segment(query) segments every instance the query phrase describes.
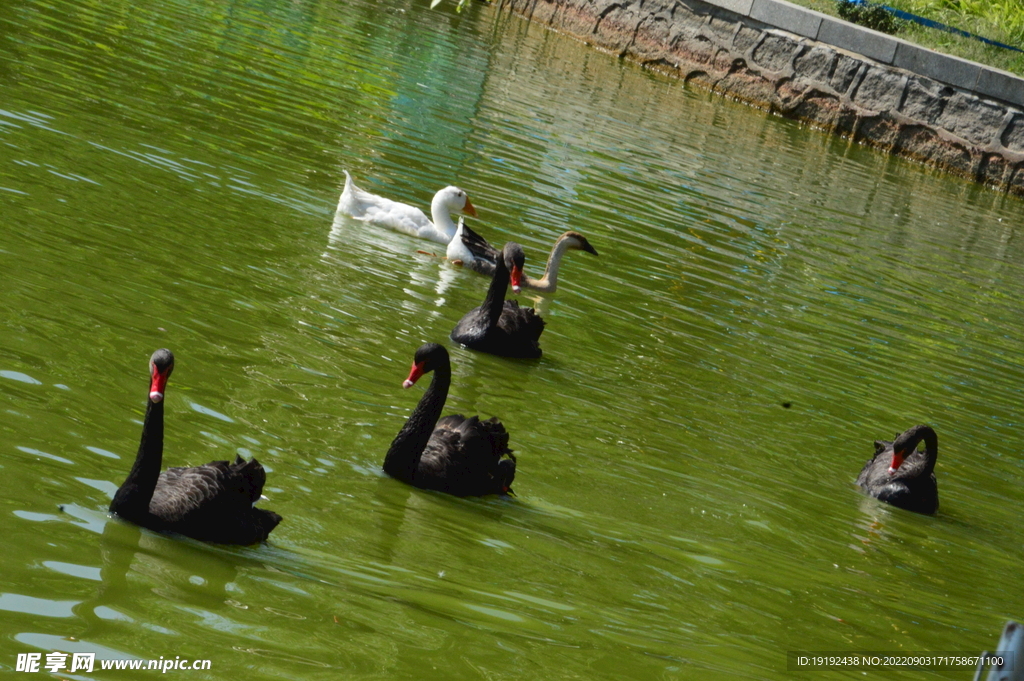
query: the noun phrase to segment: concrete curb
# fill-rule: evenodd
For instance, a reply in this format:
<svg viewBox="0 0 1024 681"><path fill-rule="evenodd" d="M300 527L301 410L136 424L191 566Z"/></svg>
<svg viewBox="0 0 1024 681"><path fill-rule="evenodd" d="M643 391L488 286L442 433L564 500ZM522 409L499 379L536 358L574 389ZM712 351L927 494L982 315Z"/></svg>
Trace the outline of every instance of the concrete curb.
<svg viewBox="0 0 1024 681"><path fill-rule="evenodd" d="M714 5L805 37L869 57L876 61L914 71L911 67L901 65L894 57L900 50L927 53L927 57L919 56L920 63L926 63L928 72L920 74L1011 104L1024 107L1024 79L1007 72L933 51L891 36L780 0L704 0L709 5ZM964 64L972 65L974 71L971 76L954 82L944 81L941 75L948 72L964 72ZM773 22L777 17L781 23Z"/></svg>
<svg viewBox="0 0 1024 681"><path fill-rule="evenodd" d="M674 74L687 81L877 147L1024 196L1024 79L1009 73L929 50L896 38L780 0L501 0L500 6L629 59Z"/></svg>

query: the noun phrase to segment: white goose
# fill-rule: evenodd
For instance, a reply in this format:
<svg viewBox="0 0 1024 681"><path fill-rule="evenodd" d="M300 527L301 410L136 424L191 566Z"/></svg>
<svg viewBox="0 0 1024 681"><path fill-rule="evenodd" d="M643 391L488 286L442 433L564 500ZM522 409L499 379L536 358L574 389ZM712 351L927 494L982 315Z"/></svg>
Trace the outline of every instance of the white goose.
<svg viewBox="0 0 1024 681"><path fill-rule="evenodd" d="M482 237L466 226L464 218L460 217L453 238L449 241L446 251L446 256L449 261L477 271L489 264L492 270L499 252L495 249Z"/></svg>
<svg viewBox="0 0 1024 681"><path fill-rule="evenodd" d="M455 234L447 246L446 257L452 262L489 276L493 275L496 259L501 254L481 236L466 225L464 219L460 217ZM597 251L581 233L574 231L567 231L558 238L552 248L543 276L539 280L524 275L521 283L522 287L553 294L557 289L558 274L562 258L567 250L581 250L594 255L598 255Z"/></svg>
<svg viewBox="0 0 1024 681"><path fill-rule="evenodd" d="M448 245L457 230L451 216L451 211L462 212L475 217L476 211L464 190L454 186L445 187L435 194L431 203L432 222L420 209L379 196L370 193L355 186L350 175L346 169L346 181L338 205L337 212L355 219L377 224L410 235Z"/></svg>

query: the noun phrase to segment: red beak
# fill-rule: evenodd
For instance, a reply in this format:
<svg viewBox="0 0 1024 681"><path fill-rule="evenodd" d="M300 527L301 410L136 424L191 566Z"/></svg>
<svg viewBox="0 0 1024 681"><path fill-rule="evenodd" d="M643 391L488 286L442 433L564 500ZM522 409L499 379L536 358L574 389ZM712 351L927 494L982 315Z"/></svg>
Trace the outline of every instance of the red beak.
<svg viewBox="0 0 1024 681"><path fill-rule="evenodd" d="M155 364L151 364L151 382L149 398L154 403L162 401L164 395L165 389L170 373L170 366L161 374Z"/></svg>
<svg viewBox="0 0 1024 681"><path fill-rule="evenodd" d="M510 276L511 285L514 293L519 293L521 288L523 272L518 266L513 266Z"/></svg>
<svg viewBox="0 0 1024 681"><path fill-rule="evenodd" d="M477 213L475 208L472 204L468 196L467 195L465 206L462 211L464 213L469 215L473 217L477 217Z"/></svg>
<svg viewBox="0 0 1024 681"><path fill-rule="evenodd" d="M403 388L410 388L424 373L424 363L417 363L413 362L408 378L403 383Z"/></svg>
<svg viewBox="0 0 1024 681"><path fill-rule="evenodd" d="M891 475L895 473L904 461L905 456L904 452L894 452L893 457L888 472Z"/></svg>

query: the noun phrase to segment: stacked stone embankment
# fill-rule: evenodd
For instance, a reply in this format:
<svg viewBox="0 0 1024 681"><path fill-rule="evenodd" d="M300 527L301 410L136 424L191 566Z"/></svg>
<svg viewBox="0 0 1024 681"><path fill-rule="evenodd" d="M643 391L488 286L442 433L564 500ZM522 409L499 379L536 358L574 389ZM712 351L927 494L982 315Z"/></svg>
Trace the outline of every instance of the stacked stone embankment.
<svg viewBox="0 0 1024 681"><path fill-rule="evenodd" d="M502 0L502 7L631 60L677 76L690 83L876 147L1018 195L1024 195L1024 78L940 53L779 0Z"/></svg>

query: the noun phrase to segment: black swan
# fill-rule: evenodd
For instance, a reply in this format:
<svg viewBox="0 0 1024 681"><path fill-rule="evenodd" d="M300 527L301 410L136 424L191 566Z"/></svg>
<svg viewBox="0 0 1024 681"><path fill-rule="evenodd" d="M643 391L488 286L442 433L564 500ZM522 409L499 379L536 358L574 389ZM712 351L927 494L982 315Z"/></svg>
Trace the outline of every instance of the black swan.
<svg viewBox="0 0 1024 681"><path fill-rule="evenodd" d="M526 358L539 358L542 353L539 343L539 338L544 329L544 320L531 308L521 308L517 302L503 300L510 281L514 292L519 292L525 258L522 247L512 241L504 246L497 261L491 283L483 303L464 315L449 335L452 340L471 349L507 357Z"/></svg>
<svg viewBox="0 0 1024 681"><path fill-rule="evenodd" d="M449 260L488 276L493 274L500 251L494 247L481 236L466 225L464 219L460 217L455 235L448 246L446 254ZM568 250L581 250L596 256L598 252L580 232L568 231L558 237L553 246L542 277L536 280L524 274L521 287L551 294L557 290L558 273L563 257Z"/></svg>
<svg viewBox="0 0 1024 681"><path fill-rule="evenodd" d="M153 530L179 533L199 540L229 544L251 544L264 540L282 519L278 514L253 506L260 498L266 477L265 471L255 458L247 462L236 456L235 462L215 461L202 466L171 468L161 473L164 427L164 390L174 367L174 356L169 350L159 349L150 359L151 383L140 445L133 467L112 500L109 510L126 520Z"/></svg>
<svg viewBox="0 0 1024 681"><path fill-rule="evenodd" d="M476 416L449 415L439 420L451 382L451 367L448 351L436 343L426 343L416 351L410 372L402 387L409 388L424 374L433 371L434 376L415 409L394 439L384 459L383 470L392 477L417 487L440 491L459 496L475 496L512 493L510 486L515 476L516 460L508 446L508 433L497 418L482 421Z"/></svg>
<svg viewBox="0 0 1024 681"><path fill-rule="evenodd" d="M939 506L937 486L934 469L938 452L937 434L928 425L918 425L897 436L894 441L875 441L876 452L873 458L865 464L857 480L857 484L873 497L901 508L923 514L934 514ZM915 449L923 439L926 449L922 452Z"/></svg>

